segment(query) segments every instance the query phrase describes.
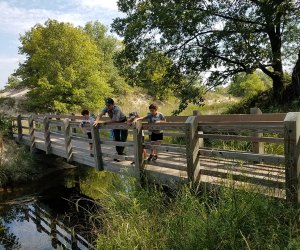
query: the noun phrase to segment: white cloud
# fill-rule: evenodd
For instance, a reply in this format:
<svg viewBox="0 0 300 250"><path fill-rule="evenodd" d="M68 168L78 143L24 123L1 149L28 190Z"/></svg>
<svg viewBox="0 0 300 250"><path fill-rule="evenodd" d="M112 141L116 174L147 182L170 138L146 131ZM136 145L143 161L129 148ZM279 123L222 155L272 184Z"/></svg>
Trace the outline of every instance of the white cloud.
<svg viewBox="0 0 300 250"><path fill-rule="evenodd" d="M10 5L6 2L0 2L0 8L2 13L0 17L0 32L11 34L22 34L38 23L44 23L48 19L55 19L60 21L73 23L75 25L83 25L88 19L84 14L80 13L65 13L58 11L49 10L43 9L28 9L30 10L15 7Z"/></svg>
<svg viewBox="0 0 300 250"><path fill-rule="evenodd" d="M96 8L101 8L107 10L117 11L118 9L117 4L117 0L76 0L76 3L81 6L85 8L91 8L89 9Z"/></svg>
<svg viewBox="0 0 300 250"><path fill-rule="evenodd" d="M114 18L122 15L118 11L117 4L117 0L59 0L52 2L51 8L49 8L49 1L44 1L33 2L36 0L26 0L27 5L23 7L17 0L0 0L0 11L1 9L0 21L0 90L7 81L8 76L17 68L20 60L17 53L20 43L18 39L20 34L22 35L38 23L43 24L48 19L54 19L63 22L67 22L71 23L75 26L82 26L89 21L93 21L98 20L105 25L110 25ZM30 8L30 6L35 6L35 7ZM37 5L38 2L41 5Z"/></svg>

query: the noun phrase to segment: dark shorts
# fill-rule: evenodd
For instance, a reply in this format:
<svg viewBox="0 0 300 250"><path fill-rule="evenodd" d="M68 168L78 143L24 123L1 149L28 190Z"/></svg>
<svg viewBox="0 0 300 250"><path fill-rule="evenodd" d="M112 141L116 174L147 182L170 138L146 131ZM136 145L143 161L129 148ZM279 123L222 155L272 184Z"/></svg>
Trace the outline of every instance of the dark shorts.
<svg viewBox="0 0 300 250"><path fill-rule="evenodd" d="M151 133L153 134L149 135L150 141L162 141L163 139L163 133Z"/></svg>
<svg viewBox="0 0 300 250"><path fill-rule="evenodd" d="M92 139L92 135L91 132L87 132L87 135L89 139ZM92 144L92 142L88 143L91 144Z"/></svg>
<svg viewBox="0 0 300 250"><path fill-rule="evenodd" d="M145 136L142 136L142 143L146 142L145 141ZM145 149L145 145L143 145L142 148Z"/></svg>

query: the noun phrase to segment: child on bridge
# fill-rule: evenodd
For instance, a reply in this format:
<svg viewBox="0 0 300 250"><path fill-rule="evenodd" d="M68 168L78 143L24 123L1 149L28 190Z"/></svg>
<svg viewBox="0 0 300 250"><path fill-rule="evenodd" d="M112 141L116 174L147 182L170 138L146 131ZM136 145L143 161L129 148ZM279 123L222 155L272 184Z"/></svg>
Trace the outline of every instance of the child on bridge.
<svg viewBox="0 0 300 250"><path fill-rule="evenodd" d="M94 118L93 117L89 115L89 110L86 110L86 109L82 111L81 114L83 117L83 119L79 125L81 128L84 134L87 134L88 138L91 140L92 139L91 126L92 126L94 122ZM94 156L93 151L93 143L91 141L89 142L90 150L90 156L92 157Z"/></svg>
<svg viewBox="0 0 300 250"><path fill-rule="evenodd" d="M163 139L163 131L161 130L149 130L149 138L151 142L151 151L149 156L147 160L150 161L156 161L158 158L158 147L160 146L161 142ZM158 106L155 104L150 104L149 109L150 113L146 116L138 118L137 118L133 121L135 122L139 120L146 120L150 123L162 123L166 122L166 120L163 114L159 112L158 111Z"/></svg>

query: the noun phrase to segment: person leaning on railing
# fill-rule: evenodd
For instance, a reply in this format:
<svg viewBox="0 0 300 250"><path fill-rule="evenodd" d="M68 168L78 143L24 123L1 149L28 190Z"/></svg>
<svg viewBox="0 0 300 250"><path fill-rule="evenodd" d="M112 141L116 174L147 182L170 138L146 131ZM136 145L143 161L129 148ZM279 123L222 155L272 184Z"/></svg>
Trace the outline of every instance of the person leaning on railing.
<svg viewBox="0 0 300 250"><path fill-rule="evenodd" d="M147 160L150 161L156 161L158 158L158 148L161 143L163 139L163 131L161 130L149 130L149 137L151 144L151 151L149 156ZM137 118L132 122L134 123L139 120L146 120L150 123L162 123L166 122L166 120L163 114L159 112L158 111L158 106L155 104L150 104L149 109L150 113L143 117Z"/></svg>
<svg viewBox="0 0 300 250"><path fill-rule="evenodd" d="M99 114L96 119L94 123L94 127L95 126L99 123L101 118L107 113L110 119L110 120L103 122L103 124L113 123L118 122L126 122L127 120L126 115L122 112L120 107L114 104L114 100L112 98L109 98L105 99L105 105L106 105ZM113 137L114 141L117 141L126 142L128 134L128 130L126 129L113 129ZM118 155L124 155L124 151L125 147L123 146L116 146L116 150ZM115 161L119 161L118 159L114 159Z"/></svg>

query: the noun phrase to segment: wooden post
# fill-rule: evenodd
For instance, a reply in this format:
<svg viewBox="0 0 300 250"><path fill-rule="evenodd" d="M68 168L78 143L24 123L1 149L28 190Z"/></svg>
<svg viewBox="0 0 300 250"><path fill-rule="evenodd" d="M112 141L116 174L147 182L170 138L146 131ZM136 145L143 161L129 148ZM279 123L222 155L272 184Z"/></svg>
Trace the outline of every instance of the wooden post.
<svg viewBox="0 0 300 250"><path fill-rule="evenodd" d="M300 133L300 112L291 112L286 115L284 122L284 139L285 161L286 187L286 197L287 201L293 203L296 207L300 202L300 190L299 186L300 182L299 180L300 176L300 144L299 146L300 140L299 141Z"/></svg>
<svg viewBox="0 0 300 250"><path fill-rule="evenodd" d="M97 127L93 126L92 127L92 135L93 141L94 155L96 167L96 170L104 170L102 155L101 148L100 138L98 124Z"/></svg>
<svg viewBox="0 0 300 250"><path fill-rule="evenodd" d="M51 152L51 147L50 132L49 123L49 119L46 115L43 120L44 127L44 131L45 145L45 150L46 154L50 154Z"/></svg>
<svg viewBox="0 0 300 250"><path fill-rule="evenodd" d="M63 120L63 126L64 134L65 144L66 156L67 162L71 162L72 160L72 147L71 142L70 127L70 123L68 118L67 118Z"/></svg>
<svg viewBox="0 0 300 250"><path fill-rule="evenodd" d="M22 139L23 133L22 122L22 118L20 114L17 116L17 123L18 131L18 135L17 139L18 143L20 143Z"/></svg>
<svg viewBox="0 0 300 250"><path fill-rule="evenodd" d="M198 126L197 116L189 116L185 122L186 126L186 148L187 168L187 172L189 181L194 181L199 178L200 170L200 162L199 155L200 157L199 148Z"/></svg>
<svg viewBox="0 0 300 250"><path fill-rule="evenodd" d="M61 131L61 126L57 126L57 130L60 131ZM56 120L59 121L62 119L59 117L57 117Z"/></svg>
<svg viewBox="0 0 300 250"><path fill-rule="evenodd" d="M252 142L252 152L258 154L264 154L264 143L262 142ZM250 114L255 114L259 115L263 113L262 112L259 108L255 107L250 109ZM254 132L253 135L255 137L262 137L263 135L263 133L259 132Z"/></svg>
<svg viewBox="0 0 300 250"><path fill-rule="evenodd" d="M35 142L34 127L34 119L32 113L28 118L29 129L30 145L30 152L33 153L34 153L35 149Z"/></svg>
<svg viewBox="0 0 300 250"><path fill-rule="evenodd" d="M133 130L134 151L134 155L135 169L136 167L135 171L140 174L141 173L143 173L144 169L143 147L142 136L142 123L141 121L137 121L134 129Z"/></svg>
<svg viewBox="0 0 300 250"><path fill-rule="evenodd" d="M199 120L198 119L201 114L200 111L196 110L193 111L193 116L197 116L197 123L199 123ZM203 138L199 138L199 147L204 147L204 140ZM198 129L198 134L203 134L203 131L199 131ZM198 124L197 125L198 127Z"/></svg>
<svg viewBox="0 0 300 250"><path fill-rule="evenodd" d="M75 133L75 135L77 131L75 127L72 128L72 133ZM75 117L74 119L72 116L71 121L75 121ZM73 113L70 114L73 116L75 116L75 114Z"/></svg>

